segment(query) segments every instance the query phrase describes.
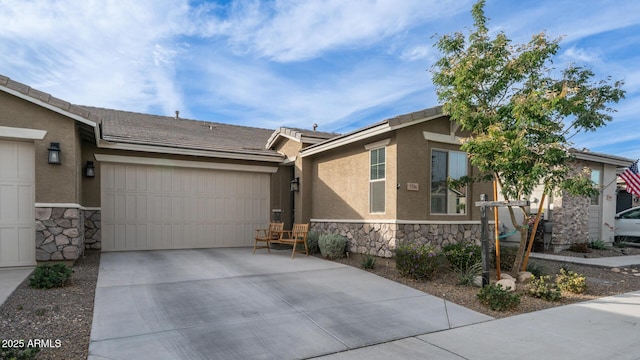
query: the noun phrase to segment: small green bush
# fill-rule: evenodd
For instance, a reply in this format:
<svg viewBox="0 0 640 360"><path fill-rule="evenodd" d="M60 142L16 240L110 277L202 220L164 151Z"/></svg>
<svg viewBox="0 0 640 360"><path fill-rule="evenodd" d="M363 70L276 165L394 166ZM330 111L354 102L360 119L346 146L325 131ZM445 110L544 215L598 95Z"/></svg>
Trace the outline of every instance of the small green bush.
<svg viewBox="0 0 640 360"><path fill-rule="evenodd" d="M17 348L0 348L0 359L17 360L29 360L36 359L36 355L39 353L40 349L38 348L27 348L25 344L25 346Z"/></svg>
<svg viewBox="0 0 640 360"><path fill-rule="evenodd" d="M482 304L489 307L491 310L498 311L502 311L514 308L520 304L520 295L516 294L505 289L499 284L491 284L482 288L477 295L477 297Z"/></svg>
<svg viewBox="0 0 640 360"><path fill-rule="evenodd" d="M500 245L500 269L507 272L511 271L517 255L518 247L505 245ZM496 265L495 246L492 250L492 254L490 255L492 267L495 269Z"/></svg>
<svg viewBox="0 0 640 360"><path fill-rule="evenodd" d="M561 267L560 272L556 277L556 284L560 290L577 294L581 294L587 291L586 277L573 271L562 268Z"/></svg>
<svg viewBox="0 0 640 360"><path fill-rule="evenodd" d="M589 247L589 243L585 242L581 242L583 243L574 243L567 249L570 251L580 253L588 253L592 252L590 248Z"/></svg>
<svg viewBox="0 0 640 360"><path fill-rule="evenodd" d="M607 248L607 247L604 241L600 240L596 240L589 243L589 248L597 250L606 250Z"/></svg>
<svg viewBox="0 0 640 360"><path fill-rule="evenodd" d="M465 272L468 268L473 266L479 262L481 262L481 247L471 242L460 242L444 246L442 252L454 271L460 271Z"/></svg>
<svg viewBox="0 0 640 360"><path fill-rule="evenodd" d="M528 286L528 294L534 297L543 299L549 301L558 301L562 298L561 292L556 283L551 281L551 276L547 275L548 276L538 276L540 277L533 276Z"/></svg>
<svg viewBox="0 0 640 360"><path fill-rule="evenodd" d="M319 236L318 243L319 250L323 257L331 259L341 258L345 256L347 240L342 236L335 234L323 234Z"/></svg>
<svg viewBox="0 0 640 360"><path fill-rule="evenodd" d="M526 268L526 271L530 272L533 276L539 277L546 274L544 273L546 272L545 268L537 263L533 262L529 262Z"/></svg>
<svg viewBox="0 0 640 360"><path fill-rule="evenodd" d="M61 263L55 264L44 264L38 265L34 271L33 275L30 279L29 285L35 288L46 289L63 286L70 277L72 273L72 269Z"/></svg>
<svg viewBox="0 0 640 360"><path fill-rule="evenodd" d="M320 252L319 249L318 244L319 236L318 232L314 231L310 231L308 234L307 241L308 250L310 254L315 254Z"/></svg>
<svg viewBox="0 0 640 360"><path fill-rule="evenodd" d="M376 258L370 255L365 255L362 259L361 263L361 267L364 269L374 269L375 267Z"/></svg>
<svg viewBox="0 0 640 360"><path fill-rule="evenodd" d="M421 280L426 279L430 279L443 263L443 255L432 245L410 244L404 244L397 247L395 251L396 267L399 273L403 276Z"/></svg>

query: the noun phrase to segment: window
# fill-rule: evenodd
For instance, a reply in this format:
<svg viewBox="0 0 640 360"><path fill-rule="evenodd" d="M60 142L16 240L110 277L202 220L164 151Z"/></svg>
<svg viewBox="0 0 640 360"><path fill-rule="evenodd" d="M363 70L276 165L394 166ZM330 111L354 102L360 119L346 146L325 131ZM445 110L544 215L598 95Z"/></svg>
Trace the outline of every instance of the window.
<svg viewBox="0 0 640 360"><path fill-rule="evenodd" d="M598 169L591 169L591 180L595 188L600 192L601 186L601 171ZM599 201L600 193L591 196L591 205L599 205Z"/></svg>
<svg viewBox="0 0 640 360"><path fill-rule="evenodd" d="M385 153L385 147L370 150L370 213L381 213L385 212L385 162L386 158Z"/></svg>
<svg viewBox="0 0 640 360"><path fill-rule="evenodd" d="M467 154L460 151L432 150L431 177L431 214L466 214L467 200L467 190L466 186L458 188L448 188L446 179L450 178L456 180L468 174L467 165Z"/></svg>

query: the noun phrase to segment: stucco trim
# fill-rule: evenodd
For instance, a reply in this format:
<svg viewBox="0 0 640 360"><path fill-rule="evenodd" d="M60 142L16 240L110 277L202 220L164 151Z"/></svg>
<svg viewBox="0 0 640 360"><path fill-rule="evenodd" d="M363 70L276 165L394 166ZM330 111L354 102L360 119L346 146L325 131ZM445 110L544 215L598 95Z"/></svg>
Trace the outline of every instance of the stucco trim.
<svg viewBox="0 0 640 360"><path fill-rule="evenodd" d="M457 145L462 145L462 140L461 138L451 134L445 134L423 131L423 136L425 140Z"/></svg>
<svg viewBox="0 0 640 360"><path fill-rule="evenodd" d="M259 161L276 162L278 163L282 161L282 155L269 155L253 154L249 152L237 153L218 151L208 151L187 149L133 144L119 143L112 143L102 140L98 141L98 147L102 148L157 153L182 155L195 156L199 156L213 158L224 158L238 160L248 160Z"/></svg>
<svg viewBox="0 0 640 360"><path fill-rule="evenodd" d="M278 167L252 165L234 164L207 162L203 162L183 160L175 160L160 158L151 158L127 156L100 154L94 154L96 160L100 162L117 163L143 165L167 166L174 167L197 168L207 169L226 170L266 173L277 173Z"/></svg>
<svg viewBox="0 0 640 360"><path fill-rule="evenodd" d="M462 225L469 224L476 225L481 224L481 221L448 221L426 220L409 220L387 219L374 220L354 219L310 219L310 222L325 223L325 222L342 223L367 223L396 224L407 224L430 225L444 224L447 225ZM488 224L493 224L494 222L490 220Z"/></svg>
<svg viewBox="0 0 640 360"><path fill-rule="evenodd" d="M73 113L64 110L58 107L28 95L5 86L0 86L0 89L10 94L45 108L70 118L92 127L95 129L97 125L96 123Z"/></svg>
<svg viewBox="0 0 640 360"><path fill-rule="evenodd" d="M363 147L367 150L370 150L380 148L388 145L389 144L391 139L389 138L382 140L373 143L367 144Z"/></svg>
<svg viewBox="0 0 640 360"><path fill-rule="evenodd" d="M42 140L46 135L47 131L34 129L12 127L0 126L0 139L14 139L37 140Z"/></svg>
<svg viewBox="0 0 640 360"><path fill-rule="evenodd" d="M48 207L55 208L73 208L84 209L82 205L75 203L35 203L35 207L40 208Z"/></svg>

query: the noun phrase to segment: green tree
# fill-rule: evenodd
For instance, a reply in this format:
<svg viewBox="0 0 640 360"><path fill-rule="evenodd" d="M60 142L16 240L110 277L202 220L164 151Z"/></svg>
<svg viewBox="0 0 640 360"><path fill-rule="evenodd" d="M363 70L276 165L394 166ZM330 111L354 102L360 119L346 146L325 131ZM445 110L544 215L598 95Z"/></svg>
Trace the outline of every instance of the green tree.
<svg viewBox="0 0 640 360"><path fill-rule="evenodd" d="M575 196L589 196L596 192L587 173L582 176L571 176L569 165L571 158L571 137L580 132L593 131L611 121L614 110L609 105L624 98L623 81L612 82L611 78L595 82L592 70L572 65L559 72L551 66L554 55L558 52L560 39L549 39L545 33L534 34L528 43L514 45L502 31L490 37L484 12L485 0L480 0L471 8L474 25L467 38L460 32L439 36L435 45L443 55L432 68L433 80L439 100L443 103L443 111L471 135L463 141L461 148L469 154L470 161L485 175L465 181L497 180L505 200L520 200L528 198L537 184L544 184L546 194L555 191L566 191ZM509 207L509 215L522 236L513 269L517 272L521 269L527 241L527 228L516 221L516 211L524 212L524 208Z"/></svg>

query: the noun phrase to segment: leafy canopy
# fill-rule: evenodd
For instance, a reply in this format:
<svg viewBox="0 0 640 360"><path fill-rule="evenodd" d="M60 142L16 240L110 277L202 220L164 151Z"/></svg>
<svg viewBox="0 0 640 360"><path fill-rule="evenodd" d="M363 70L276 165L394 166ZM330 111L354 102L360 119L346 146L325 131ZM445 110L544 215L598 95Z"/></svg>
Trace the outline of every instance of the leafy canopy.
<svg viewBox="0 0 640 360"><path fill-rule="evenodd" d="M489 174L498 181L506 200L527 198L537 184L545 184L547 189L563 189L575 195L592 195L594 190L588 176L571 177L569 171L571 137L579 132L593 131L611 121L613 109L608 105L624 98L621 81L611 83L611 79L593 81L594 73L582 67L570 66L554 77L555 69L551 67L553 58L558 52L560 39L548 39L545 33L534 34L527 44L513 45L502 31L490 37L484 12L485 0L480 0L473 6L472 13L475 29L466 37L460 32L439 37L436 46L443 56L433 67L433 81L444 111L465 130L470 132L461 149L469 154L471 163L484 173Z"/></svg>

